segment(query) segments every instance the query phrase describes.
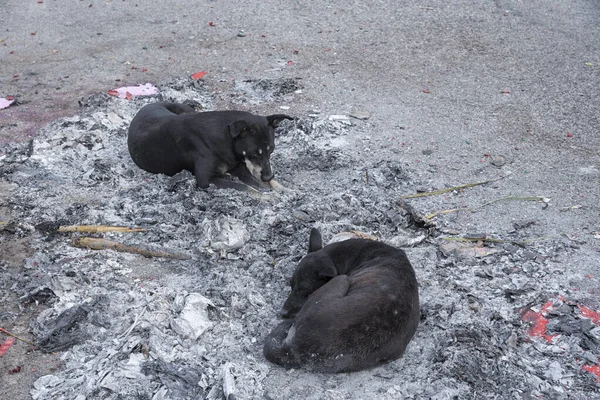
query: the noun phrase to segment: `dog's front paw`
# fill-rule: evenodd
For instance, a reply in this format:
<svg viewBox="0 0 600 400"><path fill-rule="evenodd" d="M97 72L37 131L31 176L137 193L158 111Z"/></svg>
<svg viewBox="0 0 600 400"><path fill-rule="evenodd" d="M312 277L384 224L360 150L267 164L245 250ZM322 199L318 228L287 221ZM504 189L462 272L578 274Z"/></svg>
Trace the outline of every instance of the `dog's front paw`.
<svg viewBox="0 0 600 400"><path fill-rule="evenodd" d="M249 196L254 199L258 200L262 202L266 202L271 203L275 201L276 200L272 195L265 193L253 188L250 188L252 189L248 191Z"/></svg>
<svg viewBox="0 0 600 400"><path fill-rule="evenodd" d="M269 185L271 189L277 192L284 193L291 193L294 191L290 189L285 187L275 180L273 179L269 181Z"/></svg>

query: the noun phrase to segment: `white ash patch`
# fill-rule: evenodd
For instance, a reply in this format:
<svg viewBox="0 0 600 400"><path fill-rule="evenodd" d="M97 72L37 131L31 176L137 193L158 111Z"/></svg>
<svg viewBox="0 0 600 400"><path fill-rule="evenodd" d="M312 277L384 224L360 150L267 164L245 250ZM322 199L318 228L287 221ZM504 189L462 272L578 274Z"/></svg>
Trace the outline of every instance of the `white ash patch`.
<svg viewBox="0 0 600 400"><path fill-rule="evenodd" d="M598 362L600 351L600 329L581 314L575 301L598 307L598 301L571 290L562 265L575 250L562 240L533 243L524 248L509 243L490 245L497 253L477 258L454 253L445 256L438 249L442 241L438 231L417 227L412 217L399 206L398 197L423 185L401 159L366 161L349 144L364 128L319 115L285 122L277 132L274 160L277 179L294 192L273 195L272 202L260 202L233 190L198 190L190 173L173 178L146 173L135 166L127 153L126 132L128 123L142 105L154 100L196 100L205 109L211 109L211 95L201 84L185 81L160 87L167 96L127 101L102 95L87 100L80 115L54 122L30 145L13 146L0 161L0 171L15 189L10 204L14 217L1 233L18 237L34 234L36 251L18 275L0 268L0 279L28 299L48 302L49 307L32 324L32 330L45 351L62 351L63 369L38 380L31 392L34 399L98 398L113 399L222 398L224 375L240 399L342 399L564 398L581 399L593 397L599 388L594 376L581 368ZM417 247L406 249L421 286L422 324L403 358L373 370L350 374L326 375L297 370L287 371L267 362L262 355L263 338L277 322L276 315L288 293L287 281L299 259L305 254L310 227L320 228L326 241L339 232L355 230L394 244L414 243ZM52 232L52 222L57 224L145 226L150 232L102 234L107 239L187 253L191 260L149 258L111 250L95 251L71 247L69 236ZM528 335L520 316L529 308L538 311L550 299L557 304L547 315L552 341Z"/></svg>

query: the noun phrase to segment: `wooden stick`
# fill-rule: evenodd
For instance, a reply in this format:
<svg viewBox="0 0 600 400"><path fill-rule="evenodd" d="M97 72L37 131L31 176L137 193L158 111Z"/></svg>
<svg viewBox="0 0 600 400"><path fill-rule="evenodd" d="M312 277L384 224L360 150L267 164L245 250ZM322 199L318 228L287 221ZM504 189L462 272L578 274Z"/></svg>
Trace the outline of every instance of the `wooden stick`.
<svg viewBox="0 0 600 400"><path fill-rule="evenodd" d="M117 251L138 254L147 257L159 257L183 260L192 259L189 255L164 251L160 251L128 245L122 243L99 238L82 237L84 238L73 238L72 241L73 246L82 248L86 248L94 250L100 250L111 249Z"/></svg>
<svg viewBox="0 0 600 400"><path fill-rule="evenodd" d="M3 328L0 327L0 332L5 333L5 334L15 338L33 346L34 346L34 343L31 342L12 333Z"/></svg>
<svg viewBox="0 0 600 400"><path fill-rule="evenodd" d="M494 203L501 201L513 200L522 201L539 201L547 203L551 200L550 199L542 196L532 196L524 197L512 196L508 196L510 197L505 197L493 200L485 203L477 207L472 208L475 209L481 208Z"/></svg>
<svg viewBox="0 0 600 400"><path fill-rule="evenodd" d="M400 198L405 199L425 197L430 196L442 194L476 186L482 185L496 181L497 180L489 180L481 182L473 183L466 184L454 187L439 190L435 191L427 192L412 194L413 195L400 196Z"/></svg>
<svg viewBox="0 0 600 400"><path fill-rule="evenodd" d="M502 201L512 200L525 201L539 201L547 203L551 200L545 197L539 196L523 197L511 196L497 199L490 201L475 207L460 208L444 210L433 213L424 217L428 219L432 219L440 215L454 212L463 211L474 211L478 209L497 202Z"/></svg>
<svg viewBox="0 0 600 400"><path fill-rule="evenodd" d="M524 165L516 170L508 173L495 179L488 180L480 182L466 184L454 187L428 192L418 193L411 195L402 196L399 198L404 199L417 198L430 196L442 194L454 191L478 186L498 181L507 177L511 175L524 167Z"/></svg>
<svg viewBox="0 0 600 400"><path fill-rule="evenodd" d="M141 312L137 315L133 323L128 330L121 335L120 338L127 337L133 330L137 325L139 320L145 312L147 310L147 306L144 306L144 307Z"/></svg>
<svg viewBox="0 0 600 400"><path fill-rule="evenodd" d="M76 225L72 226L60 226L57 231L60 232L75 232L94 233L117 232L139 232L150 231L146 228L136 227L112 226L96 225L98 226L84 225Z"/></svg>
<svg viewBox="0 0 600 400"><path fill-rule="evenodd" d="M523 245L539 241L550 240L553 238L551 237L543 237L528 239L521 241L506 240L502 239L487 237L445 237L441 240L451 241L470 242L477 242L482 241L480 242L499 243L509 243L519 245Z"/></svg>
<svg viewBox="0 0 600 400"><path fill-rule="evenodd" d="M231 371L232 362L226 362L224 366L222 371L223 381L223 391L225 399L230 400L235 400L236 397L235 394L236 389L235 384L235 379Z"/></svg>
<svg viewBox="0 0 600 400"><path fill-rule="evenodd" d="M454 209L449 209L436 212L425 216L425 218L430 220L440 215L445 214L461 211L463 211L472 210L469 208L458 208Z"/></svg>

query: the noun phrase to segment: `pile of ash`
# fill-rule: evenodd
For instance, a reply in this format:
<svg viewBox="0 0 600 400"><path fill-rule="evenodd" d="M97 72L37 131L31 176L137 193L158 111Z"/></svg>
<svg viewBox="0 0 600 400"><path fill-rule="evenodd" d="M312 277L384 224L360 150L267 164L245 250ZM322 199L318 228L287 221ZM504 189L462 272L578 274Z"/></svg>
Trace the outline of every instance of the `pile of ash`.
<svg viewBox="0 0 600 400"><path fill-rule="evenodd" d="M524 248L509 244L490 245L494 251L473 255L459 246L439 248L444 232L414 222L419 218L398 199L423 184L413 180L410 168L398 160L364 161L352 146L352 137L361 134L361 123L315 114L284 122L277 132L274 162L276 178L293 192L271 195L271 201L258 201L241 192L217 189L198 190L190 173L173 178L146 173L135 166L127 151L126 134L129 121L145 103L160 100L178 101L193 100L209 111L213 104L210 91L197 82L183 80L160 87L161 95L132 101L101 95L86 100L80 115L53 122L30 144L12 147L0 160L0 170L13 189L10 204L13 218L2 234L14 237L32 236L36 254L29 258L20 274L1 277L24 298L44 298L49 307L30 324L42 352L62 351L62 369L37 380L30 393L34 399L172 399L221 398L227 393L239 398L291 399L480 398L590 398L599 388L591 371L600 356L600 328L593 315L582 311L581 297L558 297L563 291L561 262L573 251L560 241L534 243ZM404 358L373 370L350 374L326 375L300 370L287 371L269 363L262 357L263 338L277 322L277 313L288 293L287 280L307 248L308 234L312 226L319 227L326 241L338 232L354 230L367 233L395 246L404 246L419 278L423 320ZM56 232L59 225L142 226L147 232L91 234L96 237L190 256L186 259L152 258L110 250L95 251L72 246L71 235L77 238L87 234ZM278 90L275 84L260 85L260 92ZM291 83L285 81L281 92L287 93Z"/></svg>

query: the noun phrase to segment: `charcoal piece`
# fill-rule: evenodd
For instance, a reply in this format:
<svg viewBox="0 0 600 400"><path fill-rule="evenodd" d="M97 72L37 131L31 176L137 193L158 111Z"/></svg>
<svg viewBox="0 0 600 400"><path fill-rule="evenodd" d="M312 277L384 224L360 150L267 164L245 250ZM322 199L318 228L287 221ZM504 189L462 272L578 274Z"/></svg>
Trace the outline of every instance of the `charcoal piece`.
<svg viewBox="0 0 600 400"><path fill-rule="evenodd" d="M37 320L32 323L32 332L36 336L38 345L41 350L47 353L66 350L77 344L82 343L91 336L91 330L85 329L86 322L95 325L107 325L97 317L103 313L96 313L96 308L105 308L104 306L108 300L105 298L98 298L87 304L74 306L64 311L56 318L46 321L41 321Z"/></svg>
<svg viewBox="0 0 600 400"><path fill-rule="evenodd" d="M44 221L34 226L36 230L41 232L42 233L51 234L56 233L59 227L65 225L69 225L69 221L62 219L55 221Z"/></svg>
<svg viewBox="0 0 600 400"><path fill-rule="evenodd" d="M39 288L29 294L24 298L22 302L27 304L36 302L40 304L46 304L58 298L54 292L49 288L45 287L43 288Z"/></svg>
<svg viewBox="0 0 600 400"><path fill-rule="evenodd" d="M89 310L86 306L78 305L70 308L61 313L58 317L53 320L49 321L44 325L34 327L33 332L37 336L40 349L48 353L52 352L65 350L75 345L83 342L87 339L87 335L80 329L80 324L86 320Z"/></svg>
<svg viewBox="0 0 600 400"><path fill-rule="evenodd" d="M142 373L148 376L153 375L157 377L169 390L169 394L170 398L205 398L205 392L198 384L201 378L201 373L181 364L176 364L168 363L162 360L145 362L142 368Z"/></svg>

